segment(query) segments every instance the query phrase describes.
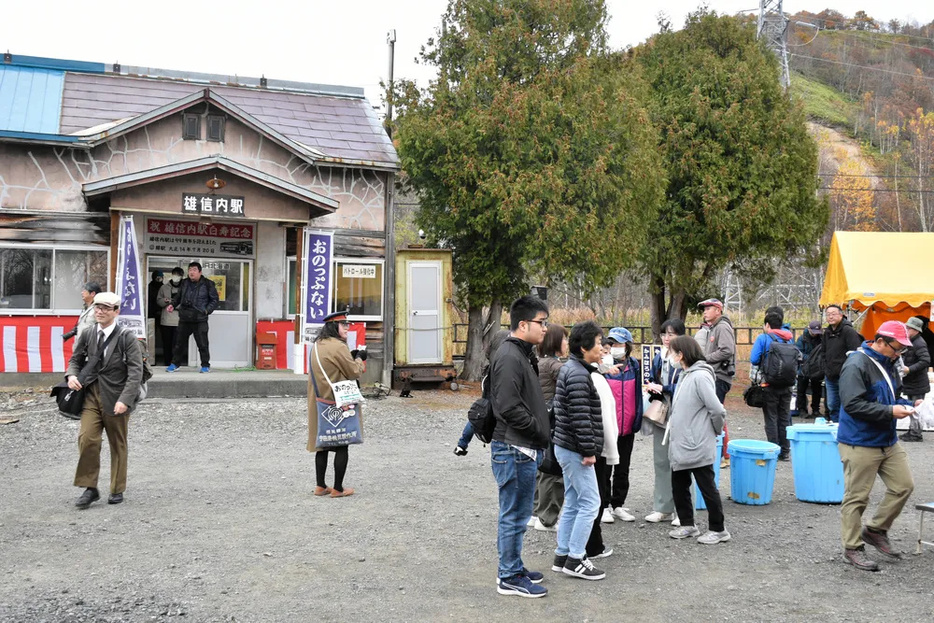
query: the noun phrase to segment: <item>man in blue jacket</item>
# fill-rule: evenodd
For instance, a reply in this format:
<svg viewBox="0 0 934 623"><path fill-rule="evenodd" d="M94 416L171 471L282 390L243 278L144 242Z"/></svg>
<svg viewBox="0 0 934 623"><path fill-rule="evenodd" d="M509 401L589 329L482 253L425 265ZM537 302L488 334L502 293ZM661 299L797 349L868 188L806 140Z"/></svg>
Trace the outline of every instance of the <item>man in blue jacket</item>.
<svg viewBox="0 0 934 623"><path fill-rule="evenodd" d="M764 424L766 435L769 442L774 443L780 447L779 461L789 461L790 451L786 432L787 426L791 425L790 406L794 376L790 383L786 385L780 385L776 382L767 383L766 379L762 379L764 402L763 406ZM764 332L755 340L750 357L750 362L755 366L763 367L770 354L770 348L774 342L789 343L793 338L792 332L782 328L783 320L783 310L779 307L771 307L767 310L764 320Z"/></svg>
<svg viewBox="0 0 934 623"><path fill-rule="evenodd" d="M880 326L873 340L864 342L862 346L846 358L839 379L841 406L837 440L844 471L845 492L841 507L841 528L845 561L862 570L879 571L879 564L865 555L864 543L872 544L889 562L901 558L891 545L886 534L906 503L914 487L906 452L897 441L895 420L909 416L913 411L913 406L908 400L898 399L900 378L894 364L902 351L912 346L905 325L897 321L887 321ZM877 473L886 486L886 492L873 518L862 527L862 520Z"/></svg>

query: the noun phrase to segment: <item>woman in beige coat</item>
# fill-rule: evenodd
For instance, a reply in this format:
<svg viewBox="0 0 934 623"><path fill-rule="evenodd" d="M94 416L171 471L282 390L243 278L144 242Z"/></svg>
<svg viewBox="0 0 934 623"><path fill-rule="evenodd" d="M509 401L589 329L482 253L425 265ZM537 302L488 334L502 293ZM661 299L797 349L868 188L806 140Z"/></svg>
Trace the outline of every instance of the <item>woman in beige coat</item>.
<svg viewBox="0 0 934 623"><path fill-rule="evenodd" d="M324 318L325 324L317 337L309 357L308 405L309 435L307 450L315 452L316 472L316 485L314 495L319 496L344 497L354 494L354 489L342 487L348 461L348 445L326 448L316 447L318 424L317 401L334 402L334 396L329 383L357 379L363 374L366 350L350 352L346 343L349 324L344 311L333 313ZM334 468L335 474L333 487L328 487L325 481L329 450L334 452ZM358 409L362 433L362 410Z"/></svg>

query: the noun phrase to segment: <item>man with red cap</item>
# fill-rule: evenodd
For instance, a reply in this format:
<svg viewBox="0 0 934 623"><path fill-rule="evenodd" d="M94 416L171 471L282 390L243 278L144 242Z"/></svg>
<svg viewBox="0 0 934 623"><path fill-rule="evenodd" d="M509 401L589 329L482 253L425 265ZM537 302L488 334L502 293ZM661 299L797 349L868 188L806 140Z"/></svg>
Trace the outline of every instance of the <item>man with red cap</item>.
<svg viewBox="0 0 934 623"><path fill-rule="evenodd" d="M841 528L845 561L863 570L879 571L879 564L866 556L864 547L866 543L877 549L887 561L897 561L902 555L892 548L887 533L915 488L906 453L899 443L896 434L896 420L909 416L917 404L898 398L901 380L895 364L903 350L912 346L905 324L897 321L887 321L880 326L872 341L867 341L845 359L839 379L841 405L837 442L844 469L845 492L841 507ZM886 492L872 519L863 527L862 520L877 473L886 487Z"/></svg>

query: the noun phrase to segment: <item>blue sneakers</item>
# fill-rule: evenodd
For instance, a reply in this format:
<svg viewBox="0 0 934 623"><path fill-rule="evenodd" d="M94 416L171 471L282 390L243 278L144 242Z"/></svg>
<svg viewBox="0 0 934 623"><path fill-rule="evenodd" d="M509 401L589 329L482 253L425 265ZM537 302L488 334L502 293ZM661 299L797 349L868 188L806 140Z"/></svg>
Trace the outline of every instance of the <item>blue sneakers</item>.
<svg viewBox="0 0 934 623"><path fill-rule="evenodd" d="M533 583L528 575L518 575L508 579L500 579L497 586L497 593L504 595L513 595L528 598L539 598L547 595L547 588ZM531 574L537 572L527 572Z"/></svg>
<svg viewBox="0 0 934 623"><path fill-rule="evenodd" d="M210 367L204 366L205 367L201 367L200 372L201 373L209 373L210 371Z"/></svg>
<svg viewBox="0 0 934 623"><path fill-rule="evenodd" d="M167 372L174 372L178 370L179 368L180 367L173 363L169 365L166 369Z"/></svg>
<svg viewBox="0 0 934 623"><path fill-rule="evenodd" d="M533 584L539 584L543 582L544 576L543 574L537 571L531 571L523 567L522 574L526 576Z"/></svg>

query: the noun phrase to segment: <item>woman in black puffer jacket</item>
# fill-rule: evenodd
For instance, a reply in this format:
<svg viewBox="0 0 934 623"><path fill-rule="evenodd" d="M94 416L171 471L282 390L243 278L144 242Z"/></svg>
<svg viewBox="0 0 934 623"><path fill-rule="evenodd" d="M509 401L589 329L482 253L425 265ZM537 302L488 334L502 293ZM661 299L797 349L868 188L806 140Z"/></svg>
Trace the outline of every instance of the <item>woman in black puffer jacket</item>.
<svg viewBox="0 0 934 623"><path fill-rule="evenodd" d="M601 402L590 375L601 357L602 331L593 321L574 326L569 337L570 359L559 371L555 396L555 427L553 436L556 457L562 469L565 485L565 503L558 526L556 555L553 570L584 579L595 580L603 579L606 573L594 568L586 556L586 547L593 523L600 509L600 498L594 464L604 445Z"/></svg>

